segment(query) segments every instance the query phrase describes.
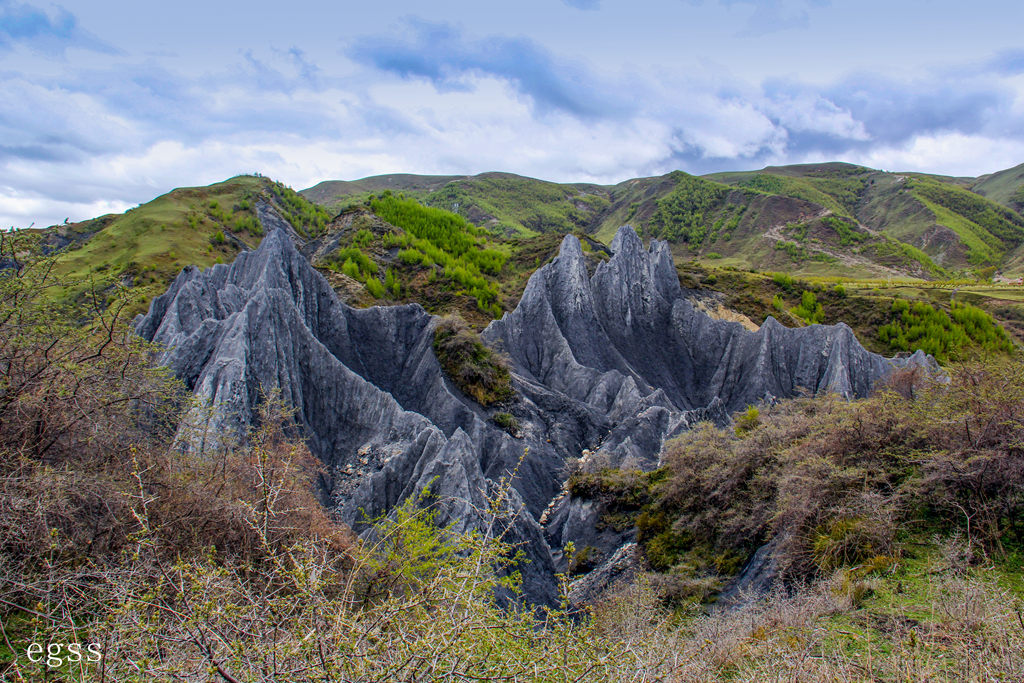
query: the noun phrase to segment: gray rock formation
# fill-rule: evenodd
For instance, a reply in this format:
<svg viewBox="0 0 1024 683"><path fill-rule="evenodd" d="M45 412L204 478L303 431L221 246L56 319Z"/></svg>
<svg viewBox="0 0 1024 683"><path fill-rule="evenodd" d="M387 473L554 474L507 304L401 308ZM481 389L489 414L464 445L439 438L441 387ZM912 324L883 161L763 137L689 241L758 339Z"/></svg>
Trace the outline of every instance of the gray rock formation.
<svg viewBox="0 0 1024 683"><path fill-rule="evenodd" d="M262 393L276 388L296 411L296 419L314 454L328 466L322 494L343 520L357 528L428 486L442 502L443 518L466 529L482 526L486 501L501 477L516 471L505 522L513 527L508 537L525 550L524 593L535 602L555 600L554 572L565 567L559 548L574 537L587 537L584 504L562 494L565 461L591 448L614 465L655 467L663 442L701 420L727 421L728 412L770 396L791 396L800 388L861 396L895 363L863 350L845 325L788 330L771 319L755 334L734 323L712 320L685 301L666 244L654 242L648 251L630 228L622 228L612 245L614 256L588 277L579 241L567 235L559 256L533 275L517 308L489 326L482 337L511 356L517 400L510 408L522 427L519 440L489 422L487 413L446 379L432 351L435 320L418 305L355 309L343 304L295 246L298 236L266 204L257 207L267 235L257 250L240 254L233 264L186 269L135 323L139 335L166 346L161 360L213 409L218 431L242 429L251 422ZM603 538L609 556L627 538Z"/></svg>

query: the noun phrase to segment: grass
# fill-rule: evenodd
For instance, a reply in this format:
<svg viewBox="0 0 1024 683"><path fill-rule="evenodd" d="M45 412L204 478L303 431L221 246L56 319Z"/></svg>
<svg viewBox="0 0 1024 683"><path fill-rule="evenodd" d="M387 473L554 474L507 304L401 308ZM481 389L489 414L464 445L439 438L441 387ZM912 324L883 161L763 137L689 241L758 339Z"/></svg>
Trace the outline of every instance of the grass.
<svg viewBox="0 0 1024 683"><path fill-rule="evenodd" d="M981 227L945 208L923 197L918 197L921 202L934 214L936 222L954 231L966 247L967 251L967 261L972 264L979 265L997 262L1001 256L1000 249L1001 245L998 239L988 233Z"/></svg>
<svg viewBox="0 0 1024 683"><path fill-rule="evenodd" d="M426 203L458 213L500 234L526 236L552 232L564 233L582 229L589 225L598 214L610 205L607 190L598 186L558 184L504 173L489 173L453 182L427 196Z"/></svg>
<svg viewBox="0 0 1024 683"><path fill-rule="evenodd" d="M248 176L241 176L207 187L178 189L112 219L109 224L81 246L62 255L58 263L58 275L73 283L64 293L68 299L77 299L94 287L102 292L120 282L133 287L136 301L131 312L142 312L152 298L162 292L183 267L192 264L207 267L221 259L229 260L239 251L234 243L214 239L217 234L233 227L230 222L213 216L210 211L222 214L267 188L267 180ZM242 233L237 236L243 244L252 245L259 239L249 233ZM252 213L241 210L238 217ZM215 201L217 209L209 207Z"/></svg>

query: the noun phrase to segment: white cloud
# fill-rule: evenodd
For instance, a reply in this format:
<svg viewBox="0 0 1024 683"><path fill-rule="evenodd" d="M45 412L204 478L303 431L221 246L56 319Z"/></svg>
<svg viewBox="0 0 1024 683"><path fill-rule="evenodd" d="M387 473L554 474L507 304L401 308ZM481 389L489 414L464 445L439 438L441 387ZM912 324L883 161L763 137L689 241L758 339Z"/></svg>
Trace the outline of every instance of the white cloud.
<svg viewBox="0 0 1024 683"><path fill-rule="evenodd" d="M1024 158L1024 141L1012 139L949 132L916 137L906 145L873 149L861 155L855 155L850 159L867 166L892 171L915 171L974 177L1004 169L1020 164Z"/></svg>

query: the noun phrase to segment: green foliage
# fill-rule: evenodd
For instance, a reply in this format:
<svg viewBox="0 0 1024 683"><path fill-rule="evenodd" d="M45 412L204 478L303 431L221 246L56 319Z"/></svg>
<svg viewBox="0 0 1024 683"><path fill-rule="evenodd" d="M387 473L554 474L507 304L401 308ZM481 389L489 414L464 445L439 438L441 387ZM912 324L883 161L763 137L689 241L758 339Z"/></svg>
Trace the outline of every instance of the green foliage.
<svg viewBox="0 0 1024 683"><path fill-rule="evenodd" d="M223 245L226 241L226 236L222 230L218 230L212 235L210 240L212 244L219 245Z"/></svg>
<svg viewBox="0 0 1024 683"><path fill-rule="evenodd" d="M777 240L774 246L776 250L785 252L793 261L798 263L809 259L811 254L802 246L794 242L789 241Z"/></svg>
<svg viewBox="0 0 1024 683"><path fill-rule="evenodd" d="M948 275L946 271L932 260L925 252L909 244L890 238L884 238L886 240L863 246L861 250L866 250L870 254L880 263L884 265L892 265L905 267L914 264L919 265L927 274L938 277L943 277Z"/></svg>
<svg viewBox="0 0 1024 683"><path fill-rule="evenodd" d="M348 258L341 264L341 272L350 277L355 279L359 279L362 277L359 266L357 263L350 258Z"/></svg>
<svg viewBox="0 0 1024 683"><path fill-rule="evenodd" d="M781 295L775 294L772 300L772 307L777 311L781 312L785 310L785 302Z"/></svg>
<svg viewBox="0 0 1024 683"><path fill-rule="evenodd" d="M332 255L332 260L329 264L333 269L338 270L351 277L363 281L378 273L378 265L357 247L348 247L340 249Z"/></svg>
<svg viewBox="0 0 1024 683"><path fill-rule="evenodd" d="M868 519L861 517L836 517L828 520L812 532L811 554L818 569L823 572L830 572L842 567L855 565L882 554L882 548L885 544L884 533L880 539Z"/></svg>
<svg viewBox="0 0 1024 683"><path fill-rule="evenodd" d="M793 277L785 273L777 272L772 274L772 281L785 292L790 293L794 293L797 282Z"/></svg>
<svg viewBox="0 0 1024 683"><path fill-rule="evenodd" d="M1007 247L1017 246L1024 242L1024 217L975 193L962 188L928 179L919 178L911 181L911 187L916 193L941 206L965 218L999 240Z"/></svg>
<svg viewBox="0 0 1024 683"><path fill-rule="evenodd" d="M836 261L835 257L819 252L810 252L803 246L794 242L781 240L775 242L774 248L787 254L794 262L799 263L804 261L811 260L829 263Z"/></svg>
<svg viewBox="0 0 1024 683"><path fill-rule="evenodd" d="M252 235L258 237L263 235L264 231L260 222L256 216L245 214L236 214L232 221L234 232L248 232Z"/></svg>
<svg viewBox="0 0 1024 683"><path fill-rule="evenodd" d="M386 271L384 287L392 296L397 298L400 294L401 290L401 285L396 276L392 268L388 267Z"/></svg>
<svg viewBox="0 0 1024 683"><path fill-rule="evenodd" d="M1019 213L1024 210L1024 184L1020 184L1011 195L1009 201L1010 205Z"/></svg>
<svg viewBox="0 0 1024 683"><path fill-rule="evenodd" d="M837 283L833 288L833 292L837 297L842 298L846 298L847 294L845 287L841 283Z"/></svg>
<svg viewBox="0 0 1024 683"><path fill-rule="evenodd" d="M424 203L468 216L493 219L496 230L527 235L534 233L563 233L586 229L596 215L609 206L607 194L596 187L565 185L505 174L493 173L460 180L451 183L427 196Z"/></svg>
<svg viewBox="0 0 1024 683"><path fill-rule="evenodd" d="M822 305L817 300L816 294L810 290L804 290L801 294L801 301L800 305L790 310L793 314L811 324L820 323L824 320L824 313Z"/></svg>
<svg viewBox="0 0 1024 683"><path fill-rule="evenodd" d="M825 216L822 220L823 223L834 230L839 236L841 245L846 246L866 241L869 237L869 234L865 232L859 232L855 230L856 226L852 221L835 216Z"/></svg>
<svg viewBox="0 0 1024 683"><path fill-rule="evenodd" d="M273 182L270 187L272 193L282 208L285 219L300 233L308 237L313 237L323 234L331 218L329 213L322 207L309 201L290 188L278 182Z"/></svg>
<svg viewBox="0 0 1024 683"><path fill-rule="evenodd" d="M411 237L399 255L401 261L408 264L441 265L446 278L466 288L468 294L476 299L478 307L496 317L500 314L499 292L495 283L485 276L500 274L508 256L501 251L487 247L486 237L488 233L468 222L459 215L433 207L426 207L414 200L385 193L370 200L370 207L379 217L408 232Z"/></svg>
<svg viewBox="0 0 1024 683"><path fill-rule="evenodd" d="M366 278L365 286L368 292L375 298L380 298L384 296L385 290L385 286L375 277L371 276Z"/></svg>
<svg viewBox="0 0 1024 683"><path fill-rule="evenodd" d="M422 264L432 265L432 261L428 264L429 258L419 250L411 248L399 250L397 257L401 262L407 265L418 265Z"/></svg>
<svg viewBox="0 0 1024 683"><path fill-rule="evenodd" d="M505 412L499 412L494 414L491 418L499 427L510 434L514 435L518 433L520 425L518 421L511 413Z"/></svg>
<svg viewBox="0 0 1024 683"><path fill-rule="evenodd" d="M749 405L744 412L735 417L734 431L739 437L757 428L760 424L760 410L755 405Z"/></svg>
<svg viewBox="0 0 1024 683"><path fill-rule="evenodd" d="M723 207L728 190L726 186L689 175L680 171L675 171L671 175L676 184L672 191L657 201L657 210L652 219L652 230L656 236L674 241L678 241L698 246L704 242L714 221L714 214Z"/></svg>
<svg viewBox="0 0 1024 683"><path fill-rule="evenodd" d="M460 318L446 317L439 322L435 331L433 347L439 362L446 375L462 392L484 406L506 403L514 398L515 394L511 384L511 374L506 361L481 342L478 335L472 332Z"/></svg>
<svg viewBox="0 0 1024 683"><path fill-rule="evenodd" d="M891 322L879 327L879 339L895 351L914 351L920 349L932 355L941 362L963 358L965 354L982 352L997 353L1011 353L1014 347L1007 333L984 311L969 304L954 302L949 313L938 309L925 302L910 302L898 298L893 300L891 311L893 318Z"/></svg>
<svg viewBox="0 0 1024 683"><path fill-rule="evenodd" d="M351 243L356 247L361 248L365 248L372 242L374 235L370 230L364 229L360 229L354 236Z"/></svg>
<svg viewBox="0 0 1024 683"><path fill-rule="evenodd" d="M743 178L735 185L764 193L779 195L800 199L818 204L839 214L852 215L858 201L866 186L866 169L860 169L860 173L854 173L833 177L792 177L781 175L762 173L751 175Z"/></svg>

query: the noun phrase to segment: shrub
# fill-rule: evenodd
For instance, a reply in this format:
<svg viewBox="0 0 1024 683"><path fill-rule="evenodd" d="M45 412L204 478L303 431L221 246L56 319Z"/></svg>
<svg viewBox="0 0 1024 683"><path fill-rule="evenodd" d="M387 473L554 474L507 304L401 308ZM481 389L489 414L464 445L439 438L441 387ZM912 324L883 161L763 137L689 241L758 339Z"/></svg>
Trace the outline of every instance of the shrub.
<svg viewBox="0 0 1024 683"><path fill-rule="evenodd" d="M384 289L388 291L392 296L397 298L400 294L401 286L392 269L388 266L385 276Z"/></svg>
<svg viewBox="0 0 1024 683"><path fill-rule="evenodd" d="M793 314L811 324L820 323L824 320L824 314L822 305L817 300L816 294L812 291L808 290L804 290L801 294L801 304L790 310Z"/></svg>
<svg viewBox="0 0 1024 683"><path fill-rule="evenodd" d="M436 327L433 346L440 365L450 380L464 393L485 407L510 401L515 397L507 362L482 343L477 335L470 330L462 319L454 316L441 319Z"/></svg>
<svg viewBox="0 0 1024 683"><path fill-rule="evenodd" d="M211 238L211 243L218 245L223 245L226 241L225 233L221 230L217 230Z"/></svg>
<svg viewBox="0 0 1024 683"><path fill-rule="evenodd" d="M369 230L365 229L360 229L355 235L352 240L352 244L357 247L364 248L368 246L374 237L373 233Z"/></svg>
<svg viewBox="0 0 1024 683"><path fill-rule="evenodd" d="M735 418L735 433L740 436L754 429L760 425L760 411L756 406L750 405L745 411Z"/></svg>
<svg viewBox="0 0 1024 683"><path fill-rule="evenodd" d="M493 415L491 419L501 428L507 432L514 435L518 432L520 426L518 421L512 414L505 412L500 412Z"/></svg>
<svg viewBox="0 0 1024 683"><path fill-rule="evenodd" d="M812 533L811 553L815 564L820 571L827 572L846 566L860 563L870 558L880 556L883 548L891 543L891 529L874 530L869 520L855 517L840 517L831 519L818 527Z"/></svg>
<svg viewBox="0 0 1024 683"><path fill-rule="evenodd" d="M385 286L375 277L371 276L366 278L365 286L368 292L375 298L382 298L385 292Z"/></svg>
<svg viewBox="0 0 1024 683"><path fill-rule="evenodd" d="M878 331L879 339L897 351L911 351L920 349L932 355L942 363L952 359L964 359L972 353L981 352L1010 353L1014 348L1009 336L988 313L969 304L954 302L949 314L924 302L911 302L898 298L893 300L891 308L892 321L879 327Z"/></svg>

